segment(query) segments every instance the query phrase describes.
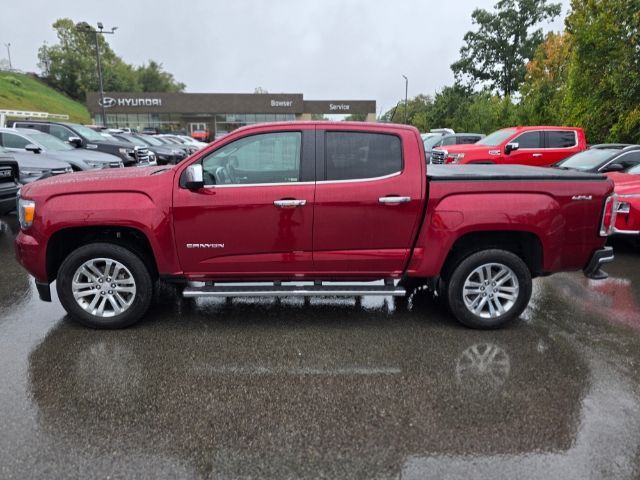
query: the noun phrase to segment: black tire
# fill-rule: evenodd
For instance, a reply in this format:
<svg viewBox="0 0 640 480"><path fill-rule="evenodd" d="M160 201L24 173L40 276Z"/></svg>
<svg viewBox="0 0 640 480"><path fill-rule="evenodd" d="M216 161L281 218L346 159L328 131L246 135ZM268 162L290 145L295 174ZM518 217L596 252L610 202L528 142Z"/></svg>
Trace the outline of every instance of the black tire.
<svg viewBox="0 0 640 480"><path fill-rule="evenodd" d="M81 247L75 250L66 257L58 271L56 287L61 303L72 319L88 327L99 329L114 329L128 327L139 321L149 308L154 289L150 273L141 258L130 250L122 246L109 243L93 243ZM72 289L73 278L78 268L86 262L97 258L107 258L119 262L129 270L135 282L136 291L133 300L130 305L123 313L108 317L102 317L91 313L83 309L75 299Z"/></svg>
<svg viewBox="0 0 640 480"><path fill-rule="evenodd" d="M529 303L532 291L532 280L530 271L522 259L513 253L508 251L497 249L490 249L473 253L462 260L454 267L446 285L446 295L448 306L457 320L467 327L481 329L492 329L497 328L520 316ZM489 264L496 264L508 267L517 279L518 289L517 295L511 306L503 314L487 317L474 313L466 306L463 293L465 282L477 268ZM483 304L488 306L488 297ZM487 297L487 292L480 294Z"/></svg>

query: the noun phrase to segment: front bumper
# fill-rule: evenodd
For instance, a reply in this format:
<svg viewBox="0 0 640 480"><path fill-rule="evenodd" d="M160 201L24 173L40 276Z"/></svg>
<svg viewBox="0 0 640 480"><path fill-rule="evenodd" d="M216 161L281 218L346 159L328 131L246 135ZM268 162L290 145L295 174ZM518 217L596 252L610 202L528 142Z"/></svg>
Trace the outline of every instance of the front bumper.
<svg viewBox="0 0 640 480"><path fill-rule="evenodd" d="M595 280L602 280L608 278L608 274L604 272L600 269L604 264L611 263L614 259L613 247L606 246L595 251L587 265L583 270L584 275L588 278Z"/></svg>

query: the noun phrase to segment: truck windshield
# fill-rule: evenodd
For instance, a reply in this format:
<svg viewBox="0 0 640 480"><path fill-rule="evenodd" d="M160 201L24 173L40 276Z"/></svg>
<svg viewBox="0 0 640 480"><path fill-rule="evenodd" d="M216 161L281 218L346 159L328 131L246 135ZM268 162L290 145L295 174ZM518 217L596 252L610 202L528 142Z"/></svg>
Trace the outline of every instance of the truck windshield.
<svg viewBox="0 0 640 480"><path fill-rule="evenodd" d="M442 138L442 135L433 135L435 136L427 137L424 141L424 149L428 151L432 149L435 144L439 142Z"/></svg>
<svg viewBox="0 0 640 480"><path fill-rule="evenodd" d="M41 146L46 150L55 151L66 151L75 150L75 148L67 143L51 135L44 133L29 133L28 138L35 143Z"/></svg>
<svg viewBox="0 0 640 480"><path fill-rule="evenodd" d="M476 145L497 146L501 144L508 138L515 133L516 129L510 128L512 129L505 129L499 130L490 134L477 142L476 141Z"/></svg>

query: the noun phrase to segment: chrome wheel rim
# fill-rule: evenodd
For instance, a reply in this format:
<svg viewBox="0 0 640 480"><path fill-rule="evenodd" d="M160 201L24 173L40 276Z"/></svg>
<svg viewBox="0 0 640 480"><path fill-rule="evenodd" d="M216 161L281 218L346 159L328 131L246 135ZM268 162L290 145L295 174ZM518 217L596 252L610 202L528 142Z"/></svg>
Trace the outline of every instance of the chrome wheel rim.
<svg viewBox="0 0 640 480"><path fill-rule="evenodd" d="M462 296L466 308L475 315L482 318L496 318L502 316L512 309L519 296L519 284L515 273L506 265L498 263L487 263L476 268L469 274L464 283Z"/></svg>
<svg viewBox="0 0 640 480"><path fill-rule="evenodd" d="M115 260L107 258L96 258L87 261L80 265L73 276L72 285L72 293L78 305L84 310L92 315L99 317L112 317L122 314L130 308L136 298L136 285L134 277L126 266Z"/></svg>

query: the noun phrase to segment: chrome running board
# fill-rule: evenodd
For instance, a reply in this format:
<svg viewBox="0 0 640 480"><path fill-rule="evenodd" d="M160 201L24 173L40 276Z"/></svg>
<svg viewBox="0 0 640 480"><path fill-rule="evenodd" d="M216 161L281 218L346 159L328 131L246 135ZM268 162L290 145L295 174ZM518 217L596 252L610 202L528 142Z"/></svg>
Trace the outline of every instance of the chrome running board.
<svg viewBox="0 0 640 480"><path fill-rule="evenodd" d="M270 297L307 296L406 296L406 290L402 287L391 285L354 284L346 285L324 285L320 284L308 285L289 285L275 284L269 285L215 284L217 285L200 287L188 286L183 291L183 297L249 297L266 296Z"/></svg>

